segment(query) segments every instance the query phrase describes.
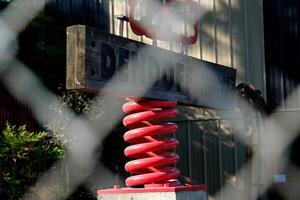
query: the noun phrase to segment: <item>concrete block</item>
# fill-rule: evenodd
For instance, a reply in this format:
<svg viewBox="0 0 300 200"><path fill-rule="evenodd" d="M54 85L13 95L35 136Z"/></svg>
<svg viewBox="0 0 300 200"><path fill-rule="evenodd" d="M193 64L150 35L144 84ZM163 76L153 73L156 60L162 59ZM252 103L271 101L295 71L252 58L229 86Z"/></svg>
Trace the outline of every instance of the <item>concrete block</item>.
<svg viewBox="0 0 300 200"><path fill-rule="evenodd" d="M127 191L125 187L125 189L117 189L120 191L119 194L117 190L99 190L98 193L98 200L207 200L207 197L206 190L176 190L176 189L168 191L166 189L165 191L159 190L156 191L152 190L147 191L147 189L141 189L137 188L131 189L127 189ZM113 192L108 192L111 191Z"/></svg>

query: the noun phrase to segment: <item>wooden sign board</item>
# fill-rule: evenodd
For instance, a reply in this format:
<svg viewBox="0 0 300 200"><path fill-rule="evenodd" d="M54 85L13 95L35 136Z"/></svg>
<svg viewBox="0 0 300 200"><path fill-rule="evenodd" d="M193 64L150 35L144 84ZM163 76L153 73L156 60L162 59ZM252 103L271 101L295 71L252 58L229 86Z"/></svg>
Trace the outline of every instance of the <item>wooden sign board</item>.
<svg viewBox="0 0 300 200"><path fill-rule="evenodd" d="M209 107L214 108L230 108L232 100L231 91L235 86L236 73L235 69L226 67L194 58L178 53L173 52L101 31L93 28L81 25L68 27L67 32L67 89L71 89L92 92L105 92L120 96L131 97L142 97L174 101L185 105Z"/></svg>

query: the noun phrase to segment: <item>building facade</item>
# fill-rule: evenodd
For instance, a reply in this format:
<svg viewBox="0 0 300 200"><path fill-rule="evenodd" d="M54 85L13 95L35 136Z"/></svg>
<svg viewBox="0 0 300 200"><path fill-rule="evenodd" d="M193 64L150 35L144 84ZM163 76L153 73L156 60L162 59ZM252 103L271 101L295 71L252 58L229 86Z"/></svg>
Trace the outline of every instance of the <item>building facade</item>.
<svg viewBox="0 0 300 200"><path fill-rule="evenodd" d="M299 32L299 1L293 0L194 0L201 6L201 15L199 23L199 36L196 44L181 48L177 43L160 41L155 42L145 37L136 36L127 24L125 24L122 36L128 38L175 52L180 52L196 58L237 69L237 84L244 82L250 82L258 89L266 100L270 111L278 115L292 114L290 116L300 116L300 94L288 105L285 100L297 86L300 79L298 66L300 57ZM174 135L180 142L180 146L176 151L182 157L177 167L181 170L183 179L199 184L207 184L210 197L220 193L222 199L222 188L229 186L237 192L232 199L251 199L251 195L262 194L263 190L258 177L251 174L243 174L237 175L239 171L251 157L248 147L239 138L240 130L244 130L246 137L252 146L263 145L259 143L260 130L247 134L249 126L258 126L261 120L255 116L250 122L244 119L252 115L232 118L231 112L180 106L179 116L174 120L180 127L179 131ZM98 28L119 36L119 22L115 15L129 15L127 0L52 0L47 4L44 13L54 18L55 23L65 26L69 25L82 24ZM182 26L183 32L185 31L185 25ZM145 3L150 0L141 0ZM270 174L275 173L271 169Z"/></svg>
<svg viewBox="0 0 300 200"><path fill-rule="evenodd" d="M249 158L248 151L243 142L239 141L235 128L231 126L233 120L238 123L241 129L247 126L244 119L232 119L229 113L188 107L180 107L179 117L175 120L180 127L178 132L174 135L180 141L180 145L176 152L182 157L177 167L180 169L184 179L198 184L207 184L209 193L212 196L222 192L222 188L226 186L235 188L236 194L232 199L248 199L254 193L262 193L259 189L258 180L250 175L245 174L238 178L236 175L240 168L243 167ZM237 69L237 84L243 82L249 82L255 85L258 89L262 91L262 95L266 98L266 92L263 19L263 2L260 0L249 1L245 0L202 0L196 1L202 8L199 24L199 38L196 44L184 47L183 53L196 58ZM123 1L115 0L109 2L109 31L113 34L119 34L118 21L114 15L128 15L128 5ZM128 24L126 24L124 29L123 36L128 38L153 45L152 41L147 38L137 36L133 33ZM180 48L178 44L170 42L157 41L156 46L172 51L180 52Z"/></svg>

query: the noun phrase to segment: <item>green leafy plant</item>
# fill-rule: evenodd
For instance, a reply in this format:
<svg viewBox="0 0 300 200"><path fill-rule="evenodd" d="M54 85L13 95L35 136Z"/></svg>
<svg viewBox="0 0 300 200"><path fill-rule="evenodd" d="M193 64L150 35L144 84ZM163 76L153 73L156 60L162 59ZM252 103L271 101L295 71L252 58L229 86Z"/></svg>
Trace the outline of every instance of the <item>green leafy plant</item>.
<svg viewBox="0 0 300 200"><path fill-rule="evenodd" d="M55 161L63 157L64 155L64 150L60 144L48 133L43 131L41 132L30 132L26 130L26 126L14 126L6 122L6 126L0 135L0 199L19 199L35 182L41 173Z"/></svg>

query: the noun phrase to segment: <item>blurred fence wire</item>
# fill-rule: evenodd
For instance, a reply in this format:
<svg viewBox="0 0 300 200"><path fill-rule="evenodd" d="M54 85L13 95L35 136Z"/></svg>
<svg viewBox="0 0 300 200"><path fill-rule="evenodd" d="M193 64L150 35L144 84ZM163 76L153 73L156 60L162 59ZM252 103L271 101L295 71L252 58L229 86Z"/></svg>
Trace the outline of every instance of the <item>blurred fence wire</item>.
<svg viewBox="0 0 300 200"><path fill-rule="evenodd" d="M57 162L46 172L39 179L33 189L24 196L24 199L31 199L37 195L44 199L66 199L74 190L79 185L83 183L89 188L98 184L92 181L98 180L101 187L111 187L115 182L115 175L95 160L95 156L99 156L101 152L97 155L93 154L106 135L120 122L122 115L120 107L110 103L109 97L100 97L107 98L103 107L103 101L99 101L94 107L101 107L101 112L110 113L103 116L99 122L95 123L90 123L85 115L77 116L72 111L65 108L54 94L44 87L37 76L16 57L18 49L17 37L20 32L32 19L37 13L41 11L47 2L36 0L14 0L8 6L0 15L0 70L2 82L12 95L19 97L31 96L25 102L30 108L36 119L41 124L46 124L50 121L60 121L68 118L71 123L67 127L64 132L76 145L71 147L66 146L67 152L65 158ZM232 113L230 123L235 129L237 134L237 138L245 143L252 148L252 158L236 173L237 184L244 178L244 174L251 174L250 181L258 185L243 185L249 188L251 195L251 199L255 199L259 197L262 191L266 190L273 182L273 175L269 170L280 172L284 168L288 161L288 153L287 148L296 137L300 129L300 119L299 115L280 114L275 113L267 117L253 117L252 119L260 121L252 126L252 131L257 133L255 142L249 140L245 135L245 130L240 129L237 122L241 115L236 116ZM237 199L237 197L244 197L245 190L238 190L230 185L230 183L225 183L221 190L211 198L218 199ZM67 165L71 167L68 170L68 178L62 181L61 174L56 172L60 169ZM54 104L59 105L59 109L65 114L59 116L47 108ZM295 96L300 95L300 88L297 88L292 95L287 98L286 105L294 101ZM90 182L85 182L91 170L96 169L95 178ZM192 91L189 91L193 98L202 98L197 93L197 85ZM233 99L241 98L233 91L227 95L232 95ZM299 168L293 168L292 176L299 174ZM152 50L145 48L141 50L147 52ZM149 89L153 82L147 82ZM250 113L258 113L256 110L250 110ZM92 188L92 193L96 193L96 188ZM141 95L147 91L138 91ZM241 100L247 106L247 102ZM249 113L242 113L245 115L249 115ZM62 188L68 188L62 191ZM161 5L154 5L157 7ZM282 193L283 196L287 194Z"/></svg>

